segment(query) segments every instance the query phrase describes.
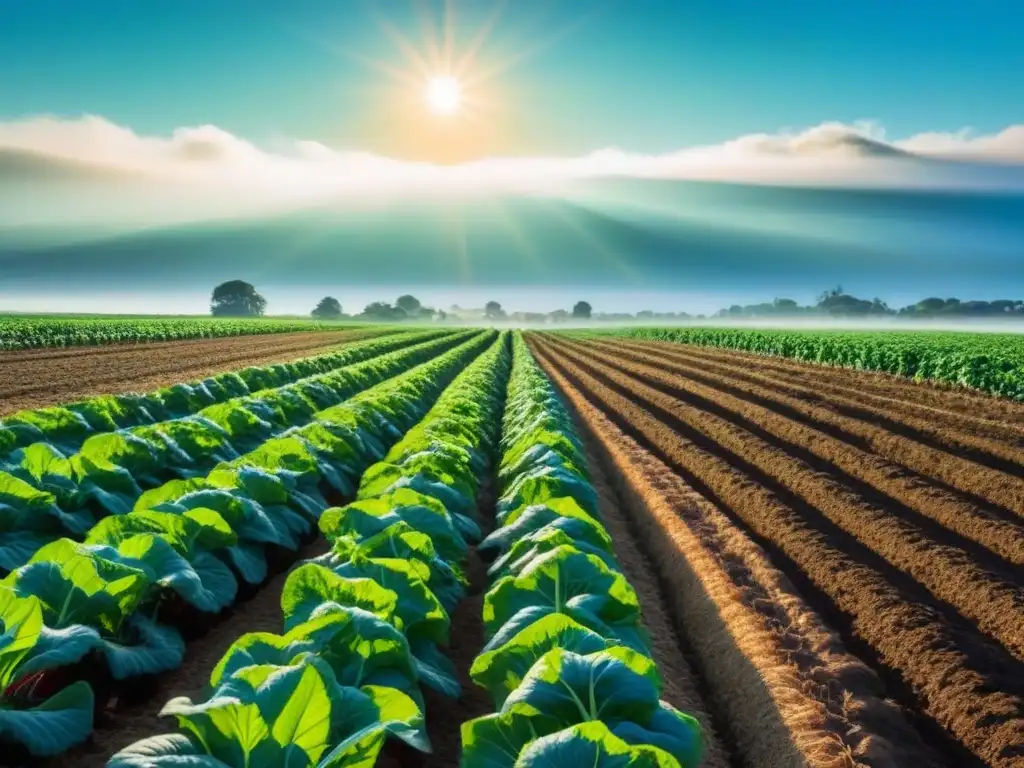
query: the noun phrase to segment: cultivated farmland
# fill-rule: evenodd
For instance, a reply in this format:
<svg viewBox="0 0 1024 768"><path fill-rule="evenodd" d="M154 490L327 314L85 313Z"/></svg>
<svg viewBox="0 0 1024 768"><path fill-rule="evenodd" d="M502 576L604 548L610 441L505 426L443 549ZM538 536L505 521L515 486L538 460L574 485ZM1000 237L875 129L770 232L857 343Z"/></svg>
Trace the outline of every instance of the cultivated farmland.
<svg viewBox="0 0 1024 768"><path fill-rule="evenodd" d="M392 332L379 327L346 330L223 337L199 340L169 341L60 349L32 349L0 351L0 417L21 410L61 404L84 397L130 391L144 391L200 379L246 367L288 362L340 344Z"/></svg>
<svg viewBox="0 0 1024 768"><path fill-rule="evenodd" d="M537 767L1018 766L1024 758L1024 406L1007 399L707 346L569 335L438 329L343 338L340 347L295 350L291 362L250 366L139 394L98 396L7 416L0 424L0 750L0 765L132 768Z"/></svg>
<svg viewBox="0 0 1024 768"><path fill-rule="evenodd" d="M118 317L59 315L20 316L0 316L0 350L40 348L58 348L115 344L124 344L299 332L337 329L338 325L301 319L200 317Z"/></svg>
<svg viewBox="0 0 1024 768"><path fill-rule="evenodd" d="M548 335L531 339L539 359L582 415L616 477L637 531L675 604L677 626L709 688L709 707L721 716L722 730L742 753L775 756L768 764L867 765L1020 765L1024 757L1024 591L1021 576L1024 559L1024 407L979 395L943 391L852 372L815 369L789 362L677 344L569 339Z"/></svg>

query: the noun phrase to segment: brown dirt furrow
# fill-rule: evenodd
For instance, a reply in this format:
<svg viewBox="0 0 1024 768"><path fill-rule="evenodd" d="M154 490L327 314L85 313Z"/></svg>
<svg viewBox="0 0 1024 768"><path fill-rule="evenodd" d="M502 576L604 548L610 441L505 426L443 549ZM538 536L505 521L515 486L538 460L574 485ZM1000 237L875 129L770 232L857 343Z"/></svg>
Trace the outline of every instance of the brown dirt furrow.
<svg viewBox="0 0 1024 768"><path fill-rule="evenodd" d="M837 635L826 627L764 553L730 522L724 513L685 484L670 469L622 432L543 357L538 359L574 408L586 439L598 452L624 503L614 516L629 518L629 527L619 523L612 532L614 541L632 541L632 532L652 559L649 571L658 574L680 634L684 636L710 689L708 693L743 765L771 767L806 765L834 768L849 766L895 767L913 764L923 767L949 765L927 748L896 705L883 699L883 685L871 670L845 650ZM645 612L650 626L650 610L645 602Z"/></svg>
<svg viewBox="0 0 1024 768"><path fill-rule="evenodd" d="M559 342L555 345L575 362L584 363L601 376L713 440L764 477L782 486L800 499L810 515L821 515L915 580L1020 659L1024 659L1024 593L1017 574L997 558L850 475L815 454L815 447L826 446L824 453L841 451L841 444L802 425L782 419L771 412L654 368L606 357L583 346ZM1005 665L1024 679L1024 666L1008 658Z"/></svg>
<svg viewBox="0 0 1024 768"><path fill-rule="evenodd" d="M838 414L879 426L935 449L947 451L1019 477L1024 477L1024 426L972 417L858 391L856 387L841 387L823 382L809 381L782 373L773 373L765 367L753 366L748 356L674 344L670 349L650 343L610 342L615 347L641 349L663 360L718 371L724 376L766 388L789 397L832 410ZM1007 410L1024 412L1024 405L1008 403ZM910 384L920 389L927 385Z"/></svg>
<svg viewBox="0 0 1024 768"><path fill-rule="evenodd" d="M997 424L1011 424L1018 428L1024 427L1024 415L1019 406L1011 401L982 393L926 381L920 382L886 373L823 365L738 350L665 342L642 342L665 351L682 349L724 359L743 362L748 366L785 375L810 386L830 386L858 398L864 395L875 396L908 406L960 416L970 420L986 421Z"/></svg>
<svg viewBox="0 0 1024 768"><path fill-rule="evenodd" d="M1024 756L1024 698L1019 690L1021 682L976 631L952 619L930 594L763 472L717 444L717 434L703 434L646 402L628 387L618 390L590 373L591 366L578 364L547 340L534 337L533 343L575 387L619 427L720 508L758 543L830 625L839 630L846 644L881 675L891 696L924 715L919 722L929 743L947 752L953 765L1019 766Z"/></svg>
<svg viewBox="0 0 1024 768"><path fill-rule="evenodd" d="M737 408L773 434L804 445L813 454L912 509L917 514L933 520L953 532L988 549L1016 566L1024 566L1024 482L996 474L987 484L968 482L978 493L968 494L952 486L945 480L984 474L984 468L946 453L926 448L876 427L718 372L717 368L688 366L629 347L594 344L594 347L693 382L693 392L712 397L732 410ZM1016 574L1021 581L1024 570Z"/></svg>
<svg viewBox="0 0 1024 768"><path fill-rule="evenodd" d="M378 335L379 331L368 329L333 332L314 332L233 337L153 344L79 348L61 356L33 359L20 352L0 352L0 416L22 410L76 401L89 396L134 391L147 391L253 365L265 365L317 354L330 347Z"/></svg>
<svg viewBox="0 0 1024 768"><path fill-rule="evenodd" d="M161 718L158 713L172 697L186 696L197 702L206 696L210 674L231 645L242 635L249 632L282 632L281 593L290 569L265 582L252 599L237 603L206 635L189 643L183 665L176 670L158 678L143 702L126 702L116 711L97 723L90 740L85 744L49 761L40 764L39 768L102 768L114 753L139 740L162 734L178 732L173 718ZM296 564L323 553L330 547L321 537L298 552Z"/></svg>
<svg viewBox="0 0 1024 768"><path fill-rule="evenodd" d="M591 482L598 494L602 519L613 541L613 551L622 572L637 593L642 610L642 621L651 638L652 644L651 654L663 679L662 699L681 711L688 713L699 721L703 730L704 750L701 768L726 768L730 767L729 750L718 736L718 729L700 692L701 686L684 653L681 641L669 618L668 605L652 564L640 550L627 524L620 500L606 479L600 459L594 452L595 445L588 444L587 456Z"/></svg>

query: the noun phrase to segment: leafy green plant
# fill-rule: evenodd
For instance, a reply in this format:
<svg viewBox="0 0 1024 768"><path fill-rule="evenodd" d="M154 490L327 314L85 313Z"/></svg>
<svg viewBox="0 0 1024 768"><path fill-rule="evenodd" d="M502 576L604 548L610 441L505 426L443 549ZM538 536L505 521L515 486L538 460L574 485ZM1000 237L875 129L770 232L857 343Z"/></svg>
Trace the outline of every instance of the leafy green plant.
<svg viewBox="0 0 1024 768"><path fill-rule="evenodd" d="M373 765L387 735L394 735L415 747L429 752L422 711L413 700L394 688L368 685L358 688L340 684L328 663L309 653L288 666L265 664L243 667L223 679L208 702L194 704L187 698L172 699L160 714L175 718L184 734L145 739L116 754L108 763L108 768L156 768L180 766L186 756L194 759L186 763L207 768L252 768L261 765L295 768L350 768Z"/></svg>
<svg viewBox="0 0 1024 768"><path fill-rule="evenodd" d="M659 699L661 681L648 652L648 640L640 622L640 602L615 562L611 539L600 521L597 495L587 479L583 451L566 412L521 339L517 336L502 438L503 455L499 471L500 497L496 506L497 529L481 542L481 551L498 553L488 572L495 581L484 596L483 623L489 639L470 670L472 680L491 694L497 712L462 725L464 768L582 765L693 768L700 759L700 730L695 721Z"/></svg>
<svg viewBox="0 0 1024 768"><path fill-rule="evenodd" d="M85 740L92 730L94 702L92 690L87 683L79 681L49 695L39 689L40 676L45 669L63 664L66 657L52 635L47 636L40 601L33 596L20 598L12 590L0 588L0 740L20 744L34 757L45 757L58 754Z"/></svg>

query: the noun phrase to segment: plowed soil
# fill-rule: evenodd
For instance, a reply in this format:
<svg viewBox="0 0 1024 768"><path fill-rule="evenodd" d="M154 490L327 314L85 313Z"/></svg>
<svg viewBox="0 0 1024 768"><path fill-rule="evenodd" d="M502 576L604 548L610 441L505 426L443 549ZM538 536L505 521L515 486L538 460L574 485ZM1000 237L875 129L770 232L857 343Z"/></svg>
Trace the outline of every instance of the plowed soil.
<svg viewBox="0 0 1024 768"><path fill-rule="evenodd" d="M316 354L332 346L378 335L379 331L367 329L330 332L309 332L289 334L275 334L130 345L116 345L49 350L0 351L0 416L24 409L35 408L76 401L92 395L147 391L253 365L264 365Z"/></svg>
<svg viewBox="0 0 1024 768"><path fill-rule="evenodd" d="M571 402L617 487L632 534L662 581L682 644L689 648L710 717L739 764L766 766L1024 766L1024 405L877 376L677 344L587 340L531 334L529 340L539 360Z"/></svg>

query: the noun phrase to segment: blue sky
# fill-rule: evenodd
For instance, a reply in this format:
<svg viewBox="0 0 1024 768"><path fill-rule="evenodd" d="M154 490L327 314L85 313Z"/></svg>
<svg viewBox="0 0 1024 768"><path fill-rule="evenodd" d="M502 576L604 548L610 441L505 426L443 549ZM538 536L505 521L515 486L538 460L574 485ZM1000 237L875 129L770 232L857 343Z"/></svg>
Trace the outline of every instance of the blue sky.
<svg viewBox="0 0 1024 768"><path fill-rule="evenodd" d="M328 283L347 306L416 289L435 302L474 303L507 288L509 304L573 302L584 289L606 309L713 309L723 303L789 296L807 301L834 284L901 304L931 293L990 299L1024 293L1024 44L1024 5L1014 0L474 0L0 0L0 305L51 308L73 295L83 308L108 306L110 290L162 311L200 309L211 286L224 279L252 279L280 311L300 311ZM445 74L443 49L462 62L464 106L448 117L430 113L423 92L429 76Z"/></svg>
<svg viewBox="0 0 1024 768"><path fill-rule="evenodd" d="M1024 51L1024 8L1018 0L860 0L856 4L823 0L666 0L509 0L478 58L479 68L525 53L518 63L492 78L488 86L501 126L480 149L485 154L580 153L612 145L637 152L656 152L826 121L878 120L892 136L971 127L984 134L1024 120ZM439 21L445 3L403 0L175 0L171 3L119 0L9 0L0 6L0 120L44 113L66 116L96 114L145 134L166 134L180 126L211 124L263 144L282 136L396 154L402 149L389 141L387 97L397 86L386 77L346 55L353 53L409 69L398 49L375 21L384 17L424 50L418 11ZM463 51L499 2L456 0L457 48Z"/></svg>

